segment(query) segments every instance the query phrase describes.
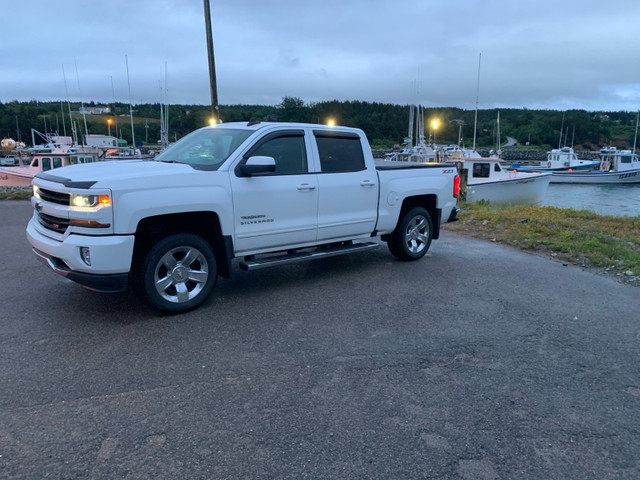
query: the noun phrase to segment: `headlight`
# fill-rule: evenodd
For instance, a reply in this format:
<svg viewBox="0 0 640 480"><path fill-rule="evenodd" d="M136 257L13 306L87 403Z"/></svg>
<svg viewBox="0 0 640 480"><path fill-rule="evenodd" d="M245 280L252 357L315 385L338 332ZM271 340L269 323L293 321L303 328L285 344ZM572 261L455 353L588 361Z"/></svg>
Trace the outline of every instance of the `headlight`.
<svg viewBox="0 0 640 480"><path fill-rule="evenodd" d="M101 195L72 194L71 194L70 197L70 207L73 209L98 209L103 207L107 207L111 205L111 201L110 196L105 194Z"/></svg>
<svg viewBox="0 0 640 480"><path fill-rule="evenodd" d="M40 195L40 188L35 185L33 185L33 196L39 199L41 198Z"/></svg>

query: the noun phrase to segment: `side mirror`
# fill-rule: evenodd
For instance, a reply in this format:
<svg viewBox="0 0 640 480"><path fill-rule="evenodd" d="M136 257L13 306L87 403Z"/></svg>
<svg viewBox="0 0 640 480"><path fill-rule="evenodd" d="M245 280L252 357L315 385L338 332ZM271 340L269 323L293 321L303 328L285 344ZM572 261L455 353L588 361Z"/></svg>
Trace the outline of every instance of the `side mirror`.
<svg viewBox="0 0 640 480"><path fill-rule="evenodd" d="M276 165L274 157L264 156L253 156L248 158L245 164L241 165L240 169L242 174L245 176L250 176L258 174L269 173L275 172L275 167Z"/></svg>

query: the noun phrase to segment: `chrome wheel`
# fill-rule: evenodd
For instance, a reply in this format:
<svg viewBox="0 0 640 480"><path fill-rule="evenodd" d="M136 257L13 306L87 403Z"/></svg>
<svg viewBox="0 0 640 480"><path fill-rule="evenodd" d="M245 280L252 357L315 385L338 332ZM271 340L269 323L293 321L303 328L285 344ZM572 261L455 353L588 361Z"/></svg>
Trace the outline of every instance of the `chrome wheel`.
<svg viewBox="0 0 640 480"><path fill-rule="evenodd" d="M154 276L154 283L157 293L164 299L169 302L182 304L191 300L198 296L205 287L209 278L209 266L204 254L194 246L179 246L168 251L160 258L156 266Z"/></svg>
<svg viewBox="0 0 640 480"><path fill-rule="evenodd" d="M427 243L430 238L429 226L426 219L423 215L417 215L409 221L405 231L404 238L407 250L414 255L419 254L427 247Z"/></svg>
<svg viewBox="0 0 640 480"><path fill-rule="evenodd" d="M425 255L429 248L433 237L433 226L430 214L424 207L414 207L403 214L403 215L395 229L387 239L387 242L390 252L397 258L404 261L411 261L416 260Z"/></svg>

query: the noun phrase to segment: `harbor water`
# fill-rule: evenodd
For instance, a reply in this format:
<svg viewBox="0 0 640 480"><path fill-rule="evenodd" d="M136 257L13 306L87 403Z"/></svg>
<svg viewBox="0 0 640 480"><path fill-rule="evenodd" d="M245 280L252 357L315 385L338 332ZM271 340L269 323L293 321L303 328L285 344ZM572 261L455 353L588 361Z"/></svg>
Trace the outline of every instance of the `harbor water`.
<svg viewBox="0 0 640 480"><path fill-rule="evenodd" d="M554 206L564 208L570 208L578 210L585 209L602 215L625 216L640 216L640 184L612 185L595 184L591 185L583 184L551 184L549 186L542 205Z"/></svg>

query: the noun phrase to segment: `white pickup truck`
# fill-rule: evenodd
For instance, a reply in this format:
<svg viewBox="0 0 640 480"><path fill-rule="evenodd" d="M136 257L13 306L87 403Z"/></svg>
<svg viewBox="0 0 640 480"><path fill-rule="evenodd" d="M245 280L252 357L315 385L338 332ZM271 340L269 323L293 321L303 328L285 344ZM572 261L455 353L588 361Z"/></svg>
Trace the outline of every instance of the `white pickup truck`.
<svg viewBox="0 0 640 480"><path fill-rule="evenodd" d="M392 254L402 260L417 260L427 252L432 240L439 237L441 222L456 220L459 179L454 165L375 161L364 133L358 129L320 125L254 122L231 123L198 129L166 149L153 160L112 161L69 166L38 174L33 181L33 216L27 227L27 237L36 255L58 273L90 289L105 292L125 291L130 283L155 307L165 312L182 312L196 307L209 297L219 275L229 277L233 258L240 258L239 267L246 270L351 252L378 246L377 236L387 243Z"/></svg>

